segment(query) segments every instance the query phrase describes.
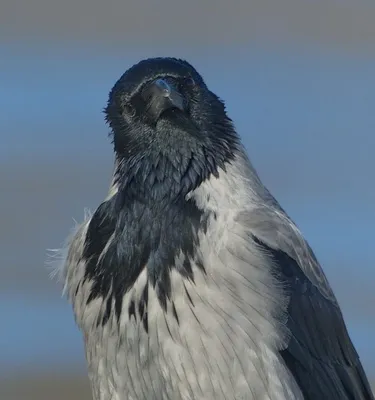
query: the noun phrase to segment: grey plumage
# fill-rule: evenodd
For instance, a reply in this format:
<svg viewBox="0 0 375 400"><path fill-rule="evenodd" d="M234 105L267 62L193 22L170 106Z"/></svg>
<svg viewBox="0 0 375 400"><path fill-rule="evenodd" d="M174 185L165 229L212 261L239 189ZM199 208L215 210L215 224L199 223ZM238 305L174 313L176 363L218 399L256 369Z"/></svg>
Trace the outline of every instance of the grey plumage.
<svg viewBox="0 0 375 400"><path fill-rule="evenodd" d="M90 378L94 400L148 400L247 399L251 400L316 399L374 399L365 374L346 330L337 301L315 256L295 225L260 181L241 144L221 101L207 89L200 75L186 62L174 59L152 59L141 62L125 73L112 90L106 113L112 132L116 156L115 171L109 195L95 213L86 217L69 239L67 255L61 270L67 294L73 306L76 321L84 336Z"/></svg>

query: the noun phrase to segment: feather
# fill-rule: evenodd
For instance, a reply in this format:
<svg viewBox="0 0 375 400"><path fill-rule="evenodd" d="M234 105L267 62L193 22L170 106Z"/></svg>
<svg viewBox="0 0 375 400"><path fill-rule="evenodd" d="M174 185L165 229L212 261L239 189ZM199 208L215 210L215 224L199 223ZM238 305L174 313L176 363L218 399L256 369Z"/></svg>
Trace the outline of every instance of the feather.
<svg viewBox="0 0 375 400"><path fill-rule="evenodd" d="M106 111L106 119L111 128L116 157L114 174L108 195L94 213L89 215L69 239L60 275L73 308L76 321L84 336L86 355L94 400L316 400L327 399L374 400L366 376L347 332L337 300L314 254L295 225L261 182L249 160L220 99L208 90L202 78L190 64L182 60L157 58L142 61L128 70L112 88ZM144 87L149 87L164 78L172 95L171 100L149 91L150 96L142 97ZM180 99L176 110L172 99Z"/></svg>

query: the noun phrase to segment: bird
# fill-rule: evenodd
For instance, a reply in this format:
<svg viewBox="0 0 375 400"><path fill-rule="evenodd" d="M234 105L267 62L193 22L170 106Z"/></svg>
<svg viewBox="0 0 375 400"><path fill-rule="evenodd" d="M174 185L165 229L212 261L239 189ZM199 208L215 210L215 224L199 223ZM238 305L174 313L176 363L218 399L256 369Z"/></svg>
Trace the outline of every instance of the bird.
<svg viewBox="0 0 375 400"><path fill-rule="evenodd" d="M107 196L94 212L89 212L68 237L60 270L65 293L72 306L75 320L83 336L89 377L94 400L367 400L374 399L366 374L348 333L339 304L317 258L299 229L262 182L247 153L223 100L208 88L201 74L186 60L170 57L143 58L128 69L116 82L110 92L104 112L114 150L114 171Z"/></svg>

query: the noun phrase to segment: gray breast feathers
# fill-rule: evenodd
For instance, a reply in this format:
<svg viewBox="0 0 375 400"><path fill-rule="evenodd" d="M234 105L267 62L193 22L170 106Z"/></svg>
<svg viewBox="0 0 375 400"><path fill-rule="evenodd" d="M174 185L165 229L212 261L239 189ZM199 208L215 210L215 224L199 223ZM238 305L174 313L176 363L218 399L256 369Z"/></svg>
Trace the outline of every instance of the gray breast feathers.
<svg viewBox="0 0 375 400"><path fill-rule="evenodd" d="M95 400L153 399L196 400L223 399L270 400L340 398L371 399L365 376L346 332L336 300L316 259L297 229L262 184L242 150L227 168L203 183L185 198L192 208L183 209L189 217L180 222L181 230L165 230L170 235L163 238L166 244L146 258L139 267L132 268L133 274L121 272L124 267L123 231L119 232L110 212L116 189L105 201L100 213L96 212L81 225L71 239L68 254L63 268L67 293L73 305L77 322L84 335L91 382ZM94 218L100 218L95 222L96 250L90 252L91 258L84 257ZM331 349L322 346L322 335L328 335L332 344L338 339L340 344ZM156 265L162 261L169 267L155 278ZM314 391L323 372L335 382L328 379ZM188 241L176 241L176 235L188 237ZM321 331L312 332L314 322ZM327 384L337 385L329 392ZM103 265L110 265L109 271L102 269ZM175 242L176 252L169 251ZM323 303L326 311L317 309ZM107 280L100 274L110 274ZM318 397L325 393L333 396ZM159 254L160 249L169 249Z"/></svg>

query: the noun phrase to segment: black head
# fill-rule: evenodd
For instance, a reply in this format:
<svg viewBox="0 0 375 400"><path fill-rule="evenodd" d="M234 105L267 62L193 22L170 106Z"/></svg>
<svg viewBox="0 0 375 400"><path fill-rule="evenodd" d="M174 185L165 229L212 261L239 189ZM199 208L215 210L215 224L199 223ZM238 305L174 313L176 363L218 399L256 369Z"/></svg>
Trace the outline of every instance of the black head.
<svg viewBox="0 0 375 400"><path fill-rule="evenodd" d="M233 128L231 120L226 115L224 103L208 89L199 73L186 61L173 58L155 58L144 60L133 66L123 74L111 90L106 111L106 119L111 128L116 155L123 169L120 174L131 175L131 170L142 170L144 175L159 169L157 176L166 182L173 177L176 182L176 192L180 183L185 179L184 184L191 190L193 186L198 184L212 173L217 173L218 167L230 160L237 145L237 136ZM189 176L189 170L193 162L196 173ZM145 181L147 177L143 176L141 180Z"/></svg>

